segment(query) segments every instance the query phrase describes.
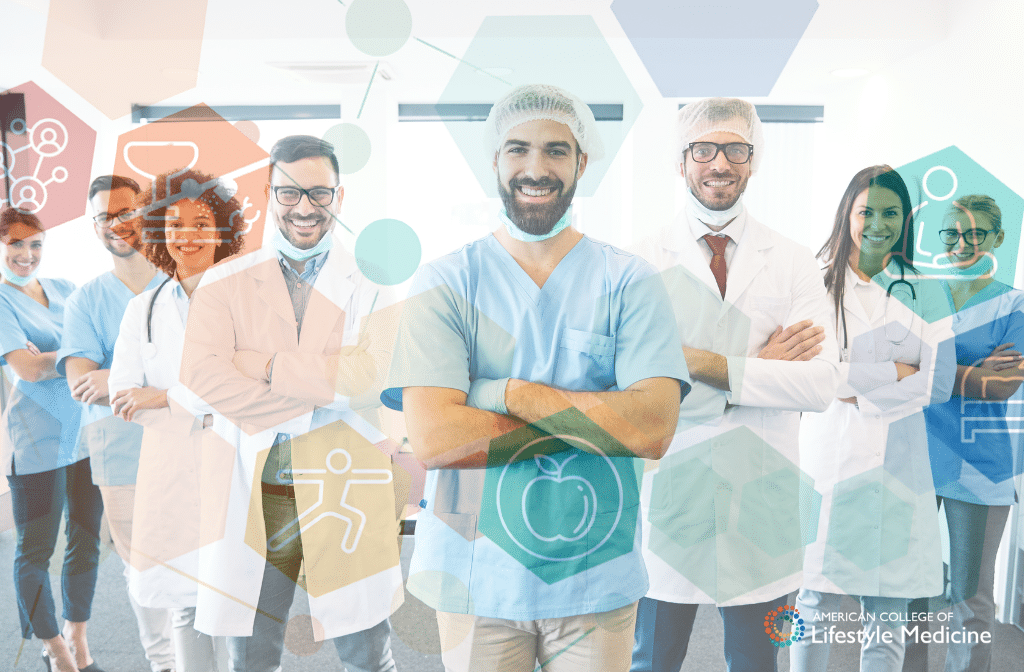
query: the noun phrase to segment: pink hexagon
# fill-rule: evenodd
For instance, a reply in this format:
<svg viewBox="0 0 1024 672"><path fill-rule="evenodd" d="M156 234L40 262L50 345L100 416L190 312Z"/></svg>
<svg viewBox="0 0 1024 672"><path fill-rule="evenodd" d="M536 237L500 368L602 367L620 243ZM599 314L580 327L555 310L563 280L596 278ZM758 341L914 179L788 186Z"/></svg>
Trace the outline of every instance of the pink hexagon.
<svg viewBox="0 0 1024 672"><path fill-rule="evenodd" d="M9 119L5 134L5 142L0 148L3 160L0 169L0 206L10 204L22 211L37 215L47 230L81 216L85 211L96 136L96 132L36 84L29 82L5 92L2 99L5 107L15 100L14 94L24 94L24 114L3 115ZM8 180L11 192L9 200L7 191Z"/></svg>

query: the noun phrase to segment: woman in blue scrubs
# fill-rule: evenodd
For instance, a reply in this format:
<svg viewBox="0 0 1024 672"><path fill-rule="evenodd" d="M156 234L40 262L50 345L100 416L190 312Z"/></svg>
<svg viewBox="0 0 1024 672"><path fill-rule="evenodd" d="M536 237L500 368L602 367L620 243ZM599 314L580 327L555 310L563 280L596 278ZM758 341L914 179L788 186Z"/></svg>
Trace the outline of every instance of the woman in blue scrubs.
<svg viewBox="0 0 1024 672"><path fill-rule="evenodd" d="M980 634L992 632L995 617L993 591L996 554L1011 507L1016 499L1014 484L1014 451L1018 442L1007 426L1008 399L1018 391L1022 378L1019 350L1024 344L1024 293L993 279L998 265L995 251L1004 241L1000 208L990 196L972 195L956 198L944 218L938 235L947 252L950 271L944 285L953 319L957 364L956 384L950 401L925 409L929 447L936 492L944 510L949 532L949 594L953 605L949 631L965 633L961 640L948 644L945 672L986 672L991 666L991 645ZM925 654L919 650L912 656L920 662L915 669L924 669Z"/></svg>
<svg viewBox="0 0 1024 672"><path fill-rule="evenodd" d="M14 581L23 638L34 635L44 641L44 664L62 672L99 672L89 653L85 632L96 585L102 503L99 490L92 482L88 454L78 451L80 405L72 399L66 380L55 371L56 352L60 347L65 299L76 287L66 280L36 278L45 236L40 219L8 207L0 215L0 268L3 278L0 289L0 360L17 378L3 417L0 439L4 469L11 489L16 531ZM48 571L63 513L66 517L67 546L62 571L64 635L57 624Z"/></svg>

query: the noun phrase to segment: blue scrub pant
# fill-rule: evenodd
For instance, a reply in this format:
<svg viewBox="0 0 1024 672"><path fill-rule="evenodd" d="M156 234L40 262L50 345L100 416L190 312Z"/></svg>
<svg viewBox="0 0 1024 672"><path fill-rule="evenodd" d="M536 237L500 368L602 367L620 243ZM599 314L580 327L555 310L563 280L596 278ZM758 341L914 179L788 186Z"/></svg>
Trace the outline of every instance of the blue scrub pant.
<svg viewBox="0 0 1024 672"><path fill-rule="evenodd" d="M61 517L65 515L67 544L62 571L63 617L76 623L89 620L97 577L100 523L103 507L99 488L93 484L89 460L86 458L68 466L40 473L8 476L16 533L16 548L13 569L15 587L23 638L30 638L33 634L40 639L50 639L60 634L49 578L49 565L56 546Z"/></svg>
<svg viewBox="0 0 1024 672"><path fill-rule="evenodd" d="M638 606L631 672L679 672L685 658L694 620L699 605L671 603L642 597ZM768 612L784 605L787 595L767 602L719 608L724 628L724 652L729 672L777 672L777 649L765 633L764 622Z"/></svg>
<svg viewBox="0 0 1024 672"><path fill-rule="evenodd" d="M948 627L951 632L980 633L993 631L995 623L994 580L996 555L1011 507L1007 505L999 506L988 506L940 497L939 501L943 506L949 532L950 559L949 574L952 612ZM991 668L991 643L948 643L944 670L947 672L988 672ZM903 667L904 672L923 672L927 670L928 644L921 642L907 643L907 652ZM913 612L927 612L927 600L915 601L910 604ZM929 621L920 621L926 626Z"/></svg>
<svg viewBox="0 0 1024 672"><path fill-rule="evenodd" d="M301 538L297 536L276 551L267 550L265 567L252 637L226 637L231 672L273 672L279 669L284 645L289 612L294 596L302 557ZM390 643L391 623L386 619L367 630L332 639L339 657L348 672L395 672ZM277 532L293 522L297 516L295 500L283 496L263 494L263 510L267 539L272 538Z"/></svg>

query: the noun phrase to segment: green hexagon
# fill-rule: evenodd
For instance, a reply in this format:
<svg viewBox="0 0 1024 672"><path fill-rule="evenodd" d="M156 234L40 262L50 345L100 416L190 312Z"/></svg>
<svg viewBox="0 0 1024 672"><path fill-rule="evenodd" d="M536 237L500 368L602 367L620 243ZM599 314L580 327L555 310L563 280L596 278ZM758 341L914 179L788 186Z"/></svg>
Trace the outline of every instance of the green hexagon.
<svg viewBox="0 0 1024 672"><path fill-rule="evenodd" d="M812 480L798 466L746 427L738 427L664 458L652 482L649 549L718 602L724 602L801 571L805 546L816 537L820 497L814 490ZM711 546L715 562L705 561Z"/></svg>
<svg viewBox="0 0 1024 672"><path fill-rule="evenodd" d="M642 462L631 457L608 457L605 453L624 451L623 446L577 409L570 408L534 424L520 428L491 442L489 453L490 464L485 477L478 530L549 585L634 551Z"/></svg>
<svg viewBox="0 0 1024 672"><path fill-rule="evenodd" d="M841 587L846 582L844 578L852 571L849 565L862 571L872 571L906 554L909 547L914 511L914 506L897 494L885 483L882 468L876 468L840 482L834 487L823 573ZM881 538L881 543L877 546L866 542L873 538ZM884 524L884 532L880 529Z"/></svg>
<svg viewBox="0 0 1024 672"><path fill-rule="evenodd" d="M810 477L798 470L784 468L745 484L742 489L737 530L774 559L805 546L815 539L822 498L814 489ZM780 520L778 514L789 510L792 516ZM772 504L771 508L765 506L766 502Z"/></svg>

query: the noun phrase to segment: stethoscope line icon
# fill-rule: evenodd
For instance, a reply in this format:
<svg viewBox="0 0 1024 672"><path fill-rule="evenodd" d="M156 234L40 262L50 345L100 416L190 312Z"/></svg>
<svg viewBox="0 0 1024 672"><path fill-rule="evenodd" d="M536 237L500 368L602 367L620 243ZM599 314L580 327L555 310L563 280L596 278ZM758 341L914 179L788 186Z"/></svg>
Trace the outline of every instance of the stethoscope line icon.
<svg viewBox="0 0 1024 672"><path fill-rule="evenodd" d="M347 479L338 505L350 515L346 515L333 510L323 511L311 519L307 518L324 505L324 491L325 479L292 479L293 485L317 485L318 493L316 502L268 539L268 550L276 552L323 520L332 518L340 520L348 524L340 545L343 552L353 554L357 548L367 522L367 518L364 512L348 503L349 492L353 485L384 485L392 482L393 474L390 469L352 469L352 458L349 452L339 447L329 452L326 458L326 469L293 469L290 475L325 475L329 472L336 475L348 473L365 477ZM344 466L335 467L331 459L341 455L345 460ZM280 481L283 474L277 474Z"/></svg>

